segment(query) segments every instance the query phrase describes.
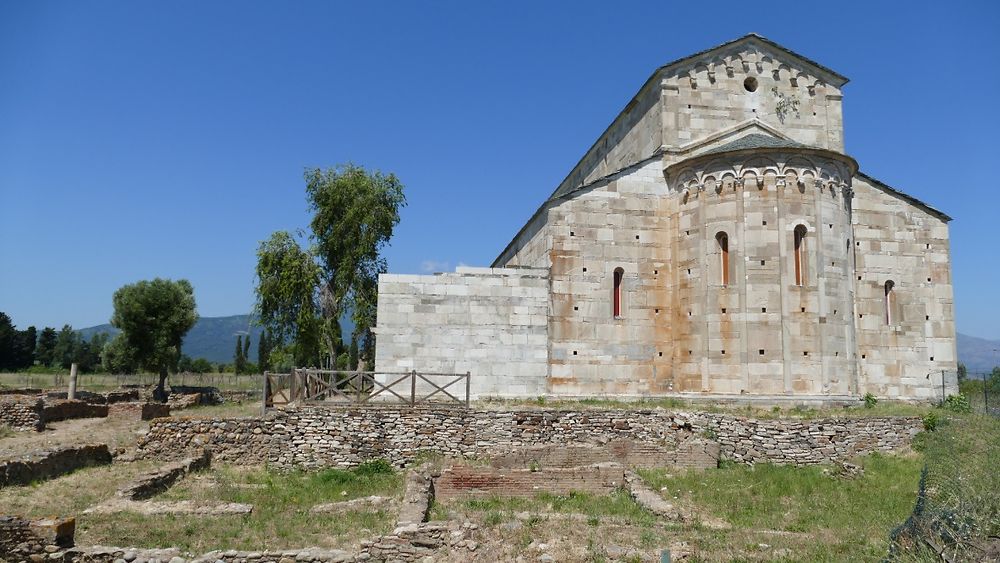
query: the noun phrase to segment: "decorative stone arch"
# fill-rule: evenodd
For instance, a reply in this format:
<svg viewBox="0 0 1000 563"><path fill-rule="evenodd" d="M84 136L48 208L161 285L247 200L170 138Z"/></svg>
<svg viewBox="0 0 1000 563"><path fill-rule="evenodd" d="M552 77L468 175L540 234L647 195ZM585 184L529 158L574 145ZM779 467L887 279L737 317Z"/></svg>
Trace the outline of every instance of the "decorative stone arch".
<svg viewBox="0 0 1000 563"><path fill-rule="evenodd" d="M789 170L793 170L798 178L804 175L805 171L810 171L814 177L815 176L817 167L815 163L810 159L804 156L796 155L788 158L783 168L783 172L787 175Z"/></svg>

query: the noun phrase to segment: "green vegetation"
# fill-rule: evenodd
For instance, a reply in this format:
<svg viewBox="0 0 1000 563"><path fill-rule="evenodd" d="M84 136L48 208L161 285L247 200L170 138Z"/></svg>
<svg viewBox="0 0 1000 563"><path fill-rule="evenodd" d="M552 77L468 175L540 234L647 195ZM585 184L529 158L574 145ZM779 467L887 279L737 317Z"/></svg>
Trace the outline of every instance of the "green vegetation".
<svg viewBox="0 0 1000 563"><path fill-rule="evenodd" d="M269 346L269 356L259 360L284 370L291 365L324 365L354 370L361 361L371 366L374 352L374 338L371 329L375 322L378 274L388 271L381 252L399 221L399 209L406 204L402 184L393 174L386 175L349 164L326 170L308 170L305 175L307 201L313 214L310 224L313 247L304 249L292 234L285 231L275 232L258 247L256 307L260 320L274 343L289 342L286 346ZM344 343L339 320L349 312L355 326L350 340L359 341L357 354L352 354Z"/></svg>
<svg viewBox="0 0 1000 563"><path fill-rule="evenodd" d="M868 392L863 397L864 406L867 408L873 408L878 404L878 400L872 393Z"/></svg>
<svg viewBox="0 0 1000 563"><path fill-rule="evenodd" d="M179 361L181 345L185 335L194 325L197 319L193 287L187 280L170 280L157 278L151 281L142 281L124 286L116 291L113 297L114 311L110 324L122 331L107 347L119 350L119 358L132 362L136 366L160 374L155 395L160 400L166 401L164 386L170 370Z"/></svg>
<svg viewBox="0 0 1000 563"><path fill-rule="evenodd" d="M645 527L653 526L657 520L656 516L639 506L624 489L618 489L609 495L595 495L579 492L572 492L567 495L557 495L541 493L532 498L494 497L484 499L461 501L463 508L477 512L484 513L486 522L495 524L510 520L518 512L574 514L584 515L588 524L596 526L603 520L613 520L620 523Z"/></svg>
<svg viewBox="0 0 1000 563"><path fill-rule="evenodd" d="M644 470L639 473L655 489L659 489L666 499L684 506L693 506L704 514L722 519L733 528L694 535L700 549L711 552L726 544L740 545L741 538L766 530L771 537L766 542L772 545L782 544L790 551L788 560L876 560L884 556L888 548L888 534L912 509L920 475L921 459L916 456L905 457L874 454L859 460L864 469L864 476L849 480L839 477L829 467L815 466L799 467L762 464L753 467L731 464L706 472L689 472L673 475L663 470Z"/></svg>
<svg viewBox="0 0 1000 563"><path fill-rule="evenodd" d="M926 468L921 480L920 493L910 516L893 534L895 556L899 560L979 560L990 538L1000 537L1000 481L1000 419L981 415L952 415L941 418L936 431L922 433L914 443L914 448L922 452L926 461Z"/></svg>
<svg viewBox="0 0 1000 563"><path fill-rule="evenodd" d="M554 399L541 396L533 399L502 399L492 398L481 401L480 406L493 409L528 407L541 407L555 409L595 409L649 410L654 409L683 410L730 414L765 419L791 418L798 419L815 419L833 417L863 417L908 416L921 417L934 409L931 405L894 401L879 401L871 407L864 408L861 402L848 406L833 406L817 408L797 406L783 408L776 406L769 408L737 404L721 404L717 402L702 401L673 398L659 398L630 401L602 398L576 399Z"/></svg>
<svg viewBox="0 0 1000 563"><path fill-rule="evenodd" d="M147 516L130 513L103 515L81 521L83 541L108 545L133 545L139 547L177 546L194 554L213 549L263 550L316 546L329 548L346 547L374 535L388 532L393 524L394 512L388 509L361 508L333 514L312 514L308 508L318 504L344 501L370 495L401 497L402 477L385 461L375 461L351 470L327 470L316 472L280 472L263 469L248 470L224 467L193 475L154 499L165 501L187 500L202 504L233 502L252 504L254 508L250 515L205 516L196 518L188 516Z"/></svg>
<svg viewBox="0 0 1000 563"><path fill-rule="evenodd" d="M72 363L77 363L80 372L91 372L101 368L101 352L108 339L106 334L93 334L89 341L73 330L70 325L66 325L57 333L54 328L46 327L38 334L32 325L25 330L16 330L9 316L0 311L0 370L16 371L29 370L34 368L69 369Z"/></svg>

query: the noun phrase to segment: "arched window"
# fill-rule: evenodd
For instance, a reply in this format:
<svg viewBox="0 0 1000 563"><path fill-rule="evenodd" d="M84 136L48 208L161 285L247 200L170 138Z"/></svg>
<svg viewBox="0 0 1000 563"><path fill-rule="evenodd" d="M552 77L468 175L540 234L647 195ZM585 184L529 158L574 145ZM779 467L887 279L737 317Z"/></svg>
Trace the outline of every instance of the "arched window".
<svg viewBox="0 0 1000 563"><path fill-rule="evenodd" d="M720 259L720 281L722 285L729 285L730 276L729 241L727 233L721 231L716 234L716 238Z"/></svg>
<svg viewBox="0 0 1000 563"><path fill-rule="evenodd" d="M895 305L894 284L893 280L887 280L884 285L884 293L885 317L887 325L893 325L893 310Z"/></svg>
<svg viewBox="0 0 1000 563"><path fill-rule="evenodd" d="M624 273L623 269L619 267L614 270L613 279L613 316L619 319L622 315L622 284Z"/></svg>
<svg viewBox="0 0 1000 563"><path fill-rule="evenodd" d="M794 232L794 256L795 278L795 285L801 286L805 285L805 280L806 256L805 252L806 242L806 236L807 230L805 226L800 224L795 227Z"/></svg>

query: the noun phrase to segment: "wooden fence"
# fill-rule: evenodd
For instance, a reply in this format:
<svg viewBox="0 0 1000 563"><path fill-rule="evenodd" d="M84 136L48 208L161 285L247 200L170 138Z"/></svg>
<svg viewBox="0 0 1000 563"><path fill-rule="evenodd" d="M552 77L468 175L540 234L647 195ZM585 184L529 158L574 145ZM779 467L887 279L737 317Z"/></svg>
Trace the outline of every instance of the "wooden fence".
<svg viewBox="0 0 1000 563"><path fill-rule="evenodd" d="M307 404L363 404L377 402L401 403L413 405L427 403L460 405L468 407L470 402L470 373L458 374L409 371L400 373L325 370L306 368L293 368L290 374L264 372L263 382L264 408L294 403Z"/></svg>

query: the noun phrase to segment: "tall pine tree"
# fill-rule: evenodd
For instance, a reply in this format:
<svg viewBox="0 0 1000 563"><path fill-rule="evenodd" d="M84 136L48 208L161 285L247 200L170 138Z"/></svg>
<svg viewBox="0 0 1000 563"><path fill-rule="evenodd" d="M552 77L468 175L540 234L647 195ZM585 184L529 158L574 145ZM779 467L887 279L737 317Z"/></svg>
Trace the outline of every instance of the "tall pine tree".
<svg viewBox="0 0 1000 563"><path fill-rule="evenodd" d="M238 335L234 355L234 370L236 374L241 374L243 371L245 361L242 342L242 335Z"/></svg>

